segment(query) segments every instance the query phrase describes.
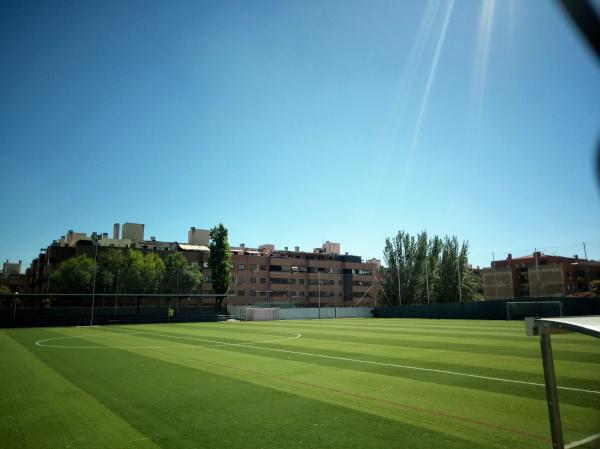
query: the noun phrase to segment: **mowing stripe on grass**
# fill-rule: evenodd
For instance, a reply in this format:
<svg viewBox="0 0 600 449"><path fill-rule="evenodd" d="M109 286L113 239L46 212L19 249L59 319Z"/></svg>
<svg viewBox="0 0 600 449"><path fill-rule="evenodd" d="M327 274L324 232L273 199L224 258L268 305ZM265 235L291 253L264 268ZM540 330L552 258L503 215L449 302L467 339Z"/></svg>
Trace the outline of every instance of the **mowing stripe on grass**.
<svg viewBox="0 0 600 449"><path fill-rule="evenodd" d="M544 441L549 441L549 438L535 433L524 431L476 419L455 415L449 413L397 402L389 400L351 392L292 379L282 376L268 374L258 371L224 364L215 362L204 362L220 368L225 368L237 371L256 375L289 383L303 386L318 390L330 392L353 398L365 400L388 405L397 408L449 419L505 432L528 437Z"/></svg>
<svg viewBox="0 0 600 449"><path fill-rule="evenodd" d="M381 362L336 356L290 350L257 346L252 343L233 343L219 342L191 337L167 335L144 331L136 331L125 329L113 329L98 327L98 329L108 330L118 332L124 332L128 334L135 334L148 335L167 338L202 341L204 342L219 343L224 346L244 347L261 350L292 354L344 361L405 369L467 377L493 381L521 384L545 388L545 384L533 382L487 376L444 370ZM557 388L563 390L574 391L600 395L600 391L570 387L558 386Z"/></svg>

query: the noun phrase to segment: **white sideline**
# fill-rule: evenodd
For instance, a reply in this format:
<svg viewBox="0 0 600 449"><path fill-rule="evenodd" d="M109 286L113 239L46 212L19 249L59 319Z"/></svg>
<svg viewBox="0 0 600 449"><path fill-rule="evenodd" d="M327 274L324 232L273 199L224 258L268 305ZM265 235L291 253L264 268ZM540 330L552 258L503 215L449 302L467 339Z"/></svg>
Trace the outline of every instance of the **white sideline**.
<svg viewBox="0 0 600 449"><path fill-rule="evenodd" d="M600 433L596 433L588 437L568 444L564 446L565 449L569 449L577 447L600 438Z"/></svg>
<svg viewBox="0 0 600 449"><path fill-rule="evenodd" d="M216 343L225 346L243 347L269 351L277 352L322 358L368 364L372 365L392 367L453 375L495 381L520 384L541 387L545 388L545 384L539 383L479 375L429 368L418 367L406 365L365 360L319 354L281 349L256 346L252 343L232 343L218 342L190 337L168 335L142 331L133 331L125 329L117 329L101 328L106 330L117 331L138 334L143 334L169 338L195 340ZM600 391L561 386L557 386L557 389L581 392L600 395ZM298 333L298 336L293 338L300 338L302 334Z"/></svg>

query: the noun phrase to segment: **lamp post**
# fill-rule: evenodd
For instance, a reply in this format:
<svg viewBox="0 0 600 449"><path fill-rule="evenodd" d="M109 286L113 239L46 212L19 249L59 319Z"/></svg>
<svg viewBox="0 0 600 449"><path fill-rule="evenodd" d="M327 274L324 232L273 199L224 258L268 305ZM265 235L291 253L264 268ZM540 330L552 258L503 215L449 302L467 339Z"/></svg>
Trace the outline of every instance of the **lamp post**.
<svg viewBox="0 0 600 449"><path fill-rule="evenodd" d="M93 280L92 299L92 303L90 323L90 327L93 326L94 313L95 299L96 277L97 269L97 257L98 241L100 237L97 233L93 233L91 238L93 242L95 248L94 257L94 265Z"/></svg>

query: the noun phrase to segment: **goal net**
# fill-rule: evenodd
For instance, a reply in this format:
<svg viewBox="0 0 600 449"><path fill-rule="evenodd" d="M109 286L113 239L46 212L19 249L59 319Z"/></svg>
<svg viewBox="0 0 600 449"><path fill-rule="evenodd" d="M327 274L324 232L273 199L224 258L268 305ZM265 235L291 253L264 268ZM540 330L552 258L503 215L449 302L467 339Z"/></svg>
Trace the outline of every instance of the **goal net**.
<svg viewBox="0 0 600 449"><path fill-rule="evenodd" d="M563 316L563 307L561 301L521 301L517 302L506 302L507 320L522 320L526 317L554 317Z"/></svg>
<svg viewBox="0 0 600 449"><path fill-rule="evenodd" d="M245 321L258 321L275 320L279 320L279 310L278 306L277 308L246 308L245 313Z"/></svg>

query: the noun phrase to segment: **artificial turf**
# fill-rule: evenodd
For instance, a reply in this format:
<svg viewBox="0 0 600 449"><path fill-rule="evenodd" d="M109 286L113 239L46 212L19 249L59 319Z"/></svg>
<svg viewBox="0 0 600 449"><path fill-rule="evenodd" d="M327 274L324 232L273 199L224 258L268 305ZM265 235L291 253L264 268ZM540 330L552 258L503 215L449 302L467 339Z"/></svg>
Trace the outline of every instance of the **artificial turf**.
<svg viewBox="0 0 600 449"><path fill-rule="evenodd" d="M0 335L0 447L13 448L372 448L551 448L538 338L525 337L522 322L389 319L342 319L338 320L163 324L73 328L1 329ZM568 334L552 336L559 386L573 389L559 389L564 431L567 443L600 432L600 340L589 337ZM600 448L599 439L581 448Z"/></svg>

